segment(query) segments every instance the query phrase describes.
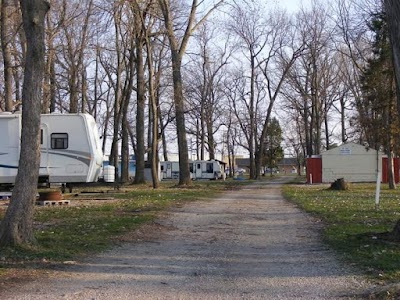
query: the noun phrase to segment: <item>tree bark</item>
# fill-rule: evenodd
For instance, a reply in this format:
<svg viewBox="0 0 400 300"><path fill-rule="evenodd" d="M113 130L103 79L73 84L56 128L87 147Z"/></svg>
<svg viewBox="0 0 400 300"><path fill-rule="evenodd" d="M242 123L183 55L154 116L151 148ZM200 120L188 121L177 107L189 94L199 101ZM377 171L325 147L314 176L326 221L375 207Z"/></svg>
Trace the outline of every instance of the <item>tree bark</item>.
<svg viewBox="0 0 400 300"><path fill-rule="evenodd" d="M189 164L188 151L185 122L184 111L183 83L181 73L181 59L178 54L174 49L171 49L172 55L173 79L175 108L177 129L178 140L179 162L179 168L180 172L179 181L179 185L190 185L190 177Z"/></svg>
<svg viewBox="0 0 400 300"><path fill-rule="evenodd" d="M40 160L40 118L42 94L42 85L44 73L45 59L45 55L44 36L45 32L44 23L45 16L50 7L48 1L38 0L20 0L23 19L23 26L27 42L27 48L23 89L22 97L23 105L22 120L21 147L19 165L24 166L23 168L19 168L12 197L4 218L1 223L0 230L0 245L5 246L13 246L31 244L35 242L33 231L33 223L34 203L36 199Z"/></svg>
<svg viewBox="0 0 400 300"><path fill-rule="evenodd" d="M122 68L123 70L122 61L122 57L123 57L119 39L120 33L120 27L121 17L120 12L116 7L113 13L115 33L116 40L115 41L115 48L117 59L115 86L115 91L114 110L113 115L114 119L113 130L113 139L111 147L110 155L109 160L110 164L116 167L115 177L115 181L119 181L118 158L119 151L118 146L118 137L120 125L121 115L121 86Z"/></svg>
<svg viewBox="0 0 400 300"><path fill-rule="evenodd" d="M396 241L400 241L400 220L398 220L393 229L391 233L392 234L392 238Z"/></svg>
<svg viewBox="0 0 400 300"><path fill-rule="evenodd" d="M144 69L143 46L143 38L141 30L141 23L139 17L135 17L135 25L137 28L136 37L136 41L135 45L136 49L136 62L137 84L137 101L136 124L136 164L135 183L138 184L145 183L144 171L145 165L145 138L144 134L145 130L144 126L145 120L145 107L146 101L145 92L146 88L145 79Z"/></svg>
<svg viewBox="0 0 400 300"><path fill-rule="evenodd" d="M397 0L384 0L384 5L385 11L387 15L390 34L390 38L392 47L392 52L394 68L396 77L397 95L397 110L400 115L400 2Z"/></svg>
<svg viewBox="0 0 400 300"><path fill-rule="evenodd" d="M164 21L167 32L171 54L172 63L173 83L174 99L177 131L179 158L179 185L189 185L191 181L190 180L188 149L186 133L184 104L182 75L181 72L182 56L184 52L190 35L192 30L192 23L194 18L194 12L197 6L197 1L193 1L192 11L193 16L189 17L189 22L186 33L180 46L174 32L172 17L170 10L169 2L165 0L158 0L164 17Z"/></svg>
<svg viewBox="0 0 400 300"><path fill-rule="evenodd" d="M147 35L146 37L146 42L147 62L149 74L149 93L151 109L152 118L152 122L151 126L152 130L151 155L151 166L152 180L153 188L156 189L159 187L159 179L158 172L159 168L158 163L158 109L157 100L155 94L154 75L153 57L152 52L151 43Z"/></svg>
<svg viewBox="0 0 400 300"><path fill-rule="evenodd" d="M5 111L12 111L13 107L13 93L12 89L13 83L12 58L11 53L11 42L10 38L11 34L10 29L10 25L12 21L11 16L10 17L12 5L10 0L1 0L1 16L0 18L1 22L0 26L1 40L1 46L3 58L4 78L4 93L5 107Z"/></svg>

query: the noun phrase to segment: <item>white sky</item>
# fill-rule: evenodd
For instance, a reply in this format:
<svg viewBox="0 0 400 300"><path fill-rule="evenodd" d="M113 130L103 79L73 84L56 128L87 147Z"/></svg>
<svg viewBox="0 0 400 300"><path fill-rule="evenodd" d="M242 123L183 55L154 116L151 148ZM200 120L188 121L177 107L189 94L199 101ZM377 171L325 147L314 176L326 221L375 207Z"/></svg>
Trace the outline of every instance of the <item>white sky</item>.
<svg viewBox="0 0 400 300"><path fill-rule="evenodd" d="M295 12L303 5L306 7L310 5L311 1L312 0L274 0L274 3L275 1L277 5L287 9L289 13L290 12Z"/></svg>

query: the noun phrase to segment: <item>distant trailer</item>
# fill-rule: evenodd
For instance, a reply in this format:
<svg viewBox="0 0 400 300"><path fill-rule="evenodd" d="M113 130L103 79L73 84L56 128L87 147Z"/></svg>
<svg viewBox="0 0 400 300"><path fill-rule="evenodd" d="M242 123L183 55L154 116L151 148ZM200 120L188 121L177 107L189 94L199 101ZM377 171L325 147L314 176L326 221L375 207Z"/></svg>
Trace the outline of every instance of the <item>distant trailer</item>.
<svg viewBox="0 0 400 300"><path fill-rule="evenodd" d="M212 180L223 179L225 174L223 167L218 161L214 160L199 160L195 161L190 161L189 163L190 175L192 180L208 179ZM170 179L179 179L179 161L160 161L161 175L161 180Z"/></svg>
<svg viewBox="0 0 400 300"><path fill-rule="evenodd" d="M161 174L160 178L161 180L174 179L179 179L179 162L177 161L161 161L160 164L160 174Z"/></svg>
<svg viewBox="0 0 400 300"><path fill-rule="evenodd" d="M40 159L39 182L52 183L71 183L96 182L101 170L103 159L103 155L99 138L98 131L94 118L88 114L64 114L52 113L52 114L41 114L40 137ZM22 117L21 113L0 113L0 135L1 139L0 148L0 184L14 184L19 166L20 145L21 135L21 124Z"/></svg>
<svg viewBox="0 0 400 300"><path fill-rule="evenodd" d="M223 179L225 174L223 167L219 162L220 161L212 160L198 160L192 162L193 166L193 172L192 170L193 178L194 179L208 179L212 180Z"/></svg>

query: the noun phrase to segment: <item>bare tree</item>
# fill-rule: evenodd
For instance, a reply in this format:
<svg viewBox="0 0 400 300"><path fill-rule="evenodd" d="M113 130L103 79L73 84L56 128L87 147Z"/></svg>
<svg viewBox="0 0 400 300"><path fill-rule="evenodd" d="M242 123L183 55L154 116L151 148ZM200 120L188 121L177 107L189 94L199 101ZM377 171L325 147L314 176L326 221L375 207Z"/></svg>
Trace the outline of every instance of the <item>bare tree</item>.
<svg viewBox="0 0 400 300"><path fill-rule="evenodd" d="M21 140L21 145L19 165L23 165L25 168L19 168L11 201L4 218L1 222L0 231L0 245L9 245L14 246L34 243L35 239L33 233L33 219L34 207L37 191L37 185L39 173L40 155L40 118L42 94L42 85L44 72L45 58L45 47L44 42L45 28L44 23L46 14L50 7L48 1L38 0L20 0L23 19L23 27L25 32L27 44L27 49L22 99L23 103Z"/></svg>
<svg viewBox="0 0 400 300"><path fill-rule="evenodd" d="M59 37L63 39L59 46L61 51L60 51L58 59L59 66L65 71L68 84L67 91L69 95L69 112L75 113L81 110L79 106L79 101L81 93L80 83L83 70L83 63L88 41L90 19L93 13L93 0L80 1L78 5L69 1L63 0L62 4L62 8L65 12L65 16L61 30L63 35Z"/></svg>
<svg viewBox="0 0 400 300"><path fill-rule="evenodd" d="M157 80L153 58L153 43L151 41L152 31L151 33L152 28L151 24L154 22L153 19L149 20L145 20L145 15L153 15L147 13L153 9L151 0L144 14L140 14L140 24L142 28L143 36L144 41L146 49L148 73L149 80L148 81L148 90L150 106L150 122L149 126L151 129L149 134L151 137L151 150L150 152L151 156L149 159L151 163L152 181L153 188L158 188L159 184L158 169L159 169L158 162L158 141L159 137L158 114L159 107L156 95L156 84ZM138 11L139 5L135 0L135 5ZM146 26L146 23L150 25Z"/></svg>
<svg viewBox="0 0 400 300"><path fill-rule="evenodd" d="M124 55L123 56L122 42L121 42L123 33L122 30L122 13L123 7L117 3L113 3L112 10L112 15L114 23L115 34L114 39L115 37L113 53L115 54L115 61L112 62L116 65L109 65L110 69L115 68L114 73L107 69L109 81L113 83L114 96L113 117L113 129L112 142L109 161L111 165L115 165L116 169L115 179L118 180L118 142L119 130L121 122L122 112L121 108L122 102L122 78Z"/></svg>
<svg viewBox="0 0 400 300"><path fill-rule="evenodd" d="M271 120L272 110L277 99L280 94L284 82L291 68L295 62L302 54L304 47L303 43L296 45L294 40L295 36L293 26L283 13L274 12L273 16L269 17L269 29L267 33L268 47L267 53L257 64L262 71L266 82L266 87L269 103L264 118L259 121L262 125L261 135L256 139L256 178L259 178L261 171L261 165L264 160L264 156L268 130ZM290 49L289 54L286 49Z"/></svg>
<svg viewBox="0 0 400 300"><path fill-rule="evenodd" d="M144 174L145 160L145 130L144 126L145 122L146 89L144 53L145 33L146 28L143 28L143 24L142 20L148 12L140 7L136 1L135 2L133 13L135 28L137 29L133 31L135 40L136 60L136 102L136 166L135 183L139 184L145 182ZM144 3L145 8L148 3Z"/></svg>
<svg viewBox="0 0 400 300"><path fill-rule="evenodd" d="M243 73L248 77L249 83L249 92L244 94L242 98L246 103L248 118L248 124L244 125L243 121L241 126L245 131L245 135L247 140L250 160L250 178L254 179L256 177L255 162L255 140L257 135L256 131L257 103L260 100L256 97L257 92L256 88L259 72L257 62L257 57L261 56L263 51L267 44L267 23L259 6L259 3L254 3L251 5L237 5L233 7L231 19L228 24L228 30L233 33L237 37L242 49L243 53L248 61L249 65Z"/></svg>
<svg viewBox="0 0 400 300"><path fill-rule="evenodd" d="M196 139L196 150L198 159L204 160L207 150L210 159L215 159L217 141L215 136L218 131L224 124L223 111L227 109L224 103L222 93L222 83L227 65L232 53L228 46L228 41L220 45L221 35L217 36L216 28L213 29L211 24L204 23L196 36L197 48L191 56L193 60L187 68L185 75L187 85L186 92L188 96L189 115L192 117L187 120L193 130L189 129Z"/></svg>
<svg viewBox="0 0 400 300"><path fill-rule="evenodd" d="M283 93L287 103L287 107L293 110L297 110L298 113L292 113L293 116L300 117L303 123L301 127L304 131L304 139L306 150L306 156L311 156L319 153L324 148L329 149L331 141L331 133L329 125L329 117L332 112L333 104L340 96L337 89L338 81L337 74L336 53L332 37L334 26L328 17L329 13L322 5L318 5L319 2L314 2L310 10L302 10L297 16L297 28L299 28L299 42L305 45L303 53L290 70L284 89ZM325 144L323 136L325 131Z"/></svg>
<svg viewBox="0 0 400 300"><path fill-rule="evenodd" d="M47 15L45 24L46 26L46 32L45 41L47 52L46 58L45 75L44 79L43 90L42 113L47 113L56 111L56 91L57 87L56 70L56 45L55 41L57 37L60 33L65 16L65 9L51 9ZM53 0L51 6L53 7L57 7L62 4L58 1Z"/></svg>
<svg viewBox="0 0 400 300"><path fill-rule="evenodd" d="M223 0L218 2L207 13L201 17L199 22L195 23L196 13L199 6L198 0L192 0L192 2L189 15L187 16L186 25L183 33L178 32L174 23L176 20L173 15L172 6L169 0L158 0L158 2L164 18L164 23L171 53L174 91L174 99L177 129L179 156L179 173L180 171L179 185L190 185L190 180L189 163L187 137L186 137L185 114L182 74L181 72L183 56L185 53L190 36L200 24L204 22L209 14L223 2ZM180 38L179 34L183 34Z"/></svg>

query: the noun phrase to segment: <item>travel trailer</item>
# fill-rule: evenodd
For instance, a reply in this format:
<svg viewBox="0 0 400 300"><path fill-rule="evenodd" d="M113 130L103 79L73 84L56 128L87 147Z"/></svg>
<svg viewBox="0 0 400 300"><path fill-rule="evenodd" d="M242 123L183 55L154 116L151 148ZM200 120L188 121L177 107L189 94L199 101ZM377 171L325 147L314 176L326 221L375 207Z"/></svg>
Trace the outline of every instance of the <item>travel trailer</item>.
<svg viewBox="0 0 400 300"><path fill-rule="evenodd" d="M161 161L160 164L160 172L161 174L160 178L161 180L166 179L178 179L179 177L179 162L175 161Z"/></svg>
<svg viewBox="0 0 400 300"><path fill-rule="evenodd" d="M191 171L193 175L193 179L212 179L216 180L219 179L223 179L225 173L223 168L219 161L213 160L209 160L207 161L203 160L199 160L197 161L193 161L193 171Z"/></svg>
<svg viewBox="0 0 400 300"><path fill-rule="evenodd" d="M220 179L224 178L224 172L223 168L219 162L215 160L199 160L195 161L190 161L189 163L190 175L193 180L200 179ZM161 179L179 179L179 162L175 161L160 161L161 173Z"/></svg>
<svg viewBox="0 0 400 300"><path fill-rule="evenodd" d="M88 114L65 114L54 113L50 114L42 114L40 128L41 132L40 141L40 150L41 154L39 176L39 182L52 183L71 183L96 182L101 170L103 159L103 155L97 129L96 123L93 117ZM21 113L12 113L4 112L0 114L0 135L1 139L0 148L0 184L14 184L17 173L19 161L22 117Z"/></svg>

